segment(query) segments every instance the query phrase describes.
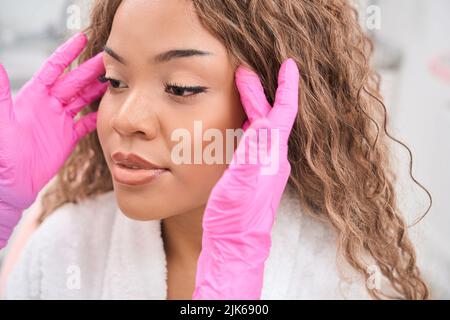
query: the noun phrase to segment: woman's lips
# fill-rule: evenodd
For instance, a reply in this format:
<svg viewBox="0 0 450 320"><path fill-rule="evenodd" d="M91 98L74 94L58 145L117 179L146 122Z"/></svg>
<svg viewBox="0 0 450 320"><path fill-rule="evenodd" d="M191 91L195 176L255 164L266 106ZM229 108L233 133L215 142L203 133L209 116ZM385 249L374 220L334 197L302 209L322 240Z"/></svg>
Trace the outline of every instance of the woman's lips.
<svg viewBox="0 0 450 320"><path fill-rule="evenodd" d="M133 185L133 186L145 184L152 182L162 174L169 170L163 169L134 169L128 168L122 165L114 163L112 169L112 175L115 180L120 183L128 185Z"/></svg>
<svg viewBox="0 0 450 320"><path fill-rule="evenodd" d="M115 152L111 155L111 159L115 162L113 163L118 164L128 167L139 169L166 169L164 168L159 166L134 153L126 153L118 151L119 152Z"/></svg>
<svg viewBox="0 0 450 320"><path fill-rule="evenodd" d="M168 169L159 166L136 154L117 151L112 154L111 157L113 164L111 172L113 177L117 182L128 185L140 185L152 182L155 179L168 170Z"/></svg>

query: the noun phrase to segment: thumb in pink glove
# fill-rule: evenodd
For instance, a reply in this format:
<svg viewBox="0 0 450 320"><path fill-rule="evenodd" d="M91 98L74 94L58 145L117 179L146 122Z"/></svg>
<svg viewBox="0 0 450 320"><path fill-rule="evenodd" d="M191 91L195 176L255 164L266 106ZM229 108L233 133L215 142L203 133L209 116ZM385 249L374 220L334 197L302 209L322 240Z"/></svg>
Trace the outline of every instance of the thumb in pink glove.
<svg viewBox="0 0 450 320"><path fill-rule="evenodd" d="M35 200L39 192L59 170L72 152L79 140L96 128L96 113L91 113L74 122L74 116L88 104L102 96L108 85L101 83L96 79L105 72L101 53L69 72L63 72L81 52L87 43L87 37L82 33L78 33L57 49L32 78L19 92L13 102L10 91L8 77L2 65L0 65L0 249L4 247L13 229L19 221L22 211L30 206Z"/></svg>
<svg viewBox="0 0 450 320"><path fill-rule="evenodd" d="M278 87L273 109L269 104L258 76L252 71L239 67L236 73L236 83L240 93L242 103L249 120L244 126L245 131L233 156L232 161L210 194L203 218L202 250L197 264L196 283L193 299L260 299L263 284L264 264L270 253L271 241L271 232L275 215L290 174L291 169L288 159L288 139L298 111L298 99L299 71L293 59L287 59L280 68L278 79ZM264 150L269 156L269 163L277 163L277 171L264 171L267 162L254 154L254 150ZM259 134L265 132L267 139ZM254 139L255 131L259 139Z"/></svg>

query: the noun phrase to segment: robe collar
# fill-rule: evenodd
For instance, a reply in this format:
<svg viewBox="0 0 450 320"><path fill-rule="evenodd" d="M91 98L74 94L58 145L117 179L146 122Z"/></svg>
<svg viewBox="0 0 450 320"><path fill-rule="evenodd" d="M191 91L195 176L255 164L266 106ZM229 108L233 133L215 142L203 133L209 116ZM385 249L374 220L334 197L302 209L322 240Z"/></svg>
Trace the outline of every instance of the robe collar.
<svg viewBox="0 0 450 320"><path fill-rule="evenodd" d="M117 207L115 215L103 282L102 299L144 299L167 300L167 264L161 230L161 220L139 221L130 219ZM291 278L294 273L300 239L300 227L298 223L299 205L294 192L288 184L284 192L277 212L272 230L272 245L269 256L266 262L261 299L288 299L288 293L292 296Z"/></svg>

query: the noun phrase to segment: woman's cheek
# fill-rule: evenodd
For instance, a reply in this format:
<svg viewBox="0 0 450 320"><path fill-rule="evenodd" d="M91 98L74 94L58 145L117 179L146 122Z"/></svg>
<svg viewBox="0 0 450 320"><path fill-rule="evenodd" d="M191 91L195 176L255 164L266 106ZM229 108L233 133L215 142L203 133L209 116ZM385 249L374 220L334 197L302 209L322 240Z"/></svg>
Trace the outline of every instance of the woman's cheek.
<svg viewBox="0 0 450 320"><path fill-rule="evenodd" d="M111 129L110 125L111 118L113 115L113 108L110 107L111 103L108 98L108 93L106 93L99 105L97 113L97 132L101 146L104 148L106 140L111 133L110 131Z"/></svg>
<svg viewBox="0 0 450 320"><path fill-rule="evenodd" d="M190 192L197 194L201 201L206 201L211 190L221 177L228 166L227 151L226 141L227 135L226 130L235 128L234 124L240 121L229 117L230 111L230 105L226 104L225 107L218 108L213 112L205 111L201 120L201 131L196 131L191 128L188 130L192 139L190 144L191 154L190 164L186 164L176 165L175 168L178 178L182 185ZM205 132L212 129L221 134L222 138L218 140L219 144L215 138L206 138ZM197 154L197 159L201 163L195 163L195 154ZM235 147L231 151L231 158ZM233 143L237 144L237 138ZM213 161L218 160L218 162Z"/></svg>
<svg viewBox="0 0 450 320"><path fill-rule="evenodd" d="M104 103L104 99L102 99L101 103L100 101L99 107L97 113L97 132L99 139L101 145L103 146L103 140L104 132L105 124L104 126L105 120L105 111L103 107Z"/></svg>

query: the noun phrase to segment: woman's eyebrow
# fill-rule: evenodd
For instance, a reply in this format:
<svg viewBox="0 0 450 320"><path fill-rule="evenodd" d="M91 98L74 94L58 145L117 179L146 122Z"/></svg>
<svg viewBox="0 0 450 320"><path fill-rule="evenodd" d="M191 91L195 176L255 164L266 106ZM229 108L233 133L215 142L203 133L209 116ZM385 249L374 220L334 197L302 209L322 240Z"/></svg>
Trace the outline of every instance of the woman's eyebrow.
<svg viewBox="0 0 450 320"><path fill-rule="evenodd" d="M194 49L178 49L176 50L170 50L157 55L153 58L154 62L158 63L162 63L170 61L171 59L178 58L197 56L201 56L213 54L210 52Z"/></svg>
<svg viewBox="0 0 450 320"><path fill-rule="evenodd" d="M154 57L153 60L156 63L164 63L170 61L171 59L188 57L197 56L211 55L213 53L206 51L194 49L176 49L174 50L170 50L159 54ZM113 58L119 62L126 65L126 60L109 47L104 46L104 51L107 53Z"/></svg>
<svg viewBox="0 0 450 320"><path fill-rule="evenodd" d="M126 65L125 59L124 59L114 51L110 48L106 46L104 46L103 50L113 58L119 62Z"/></svg>

